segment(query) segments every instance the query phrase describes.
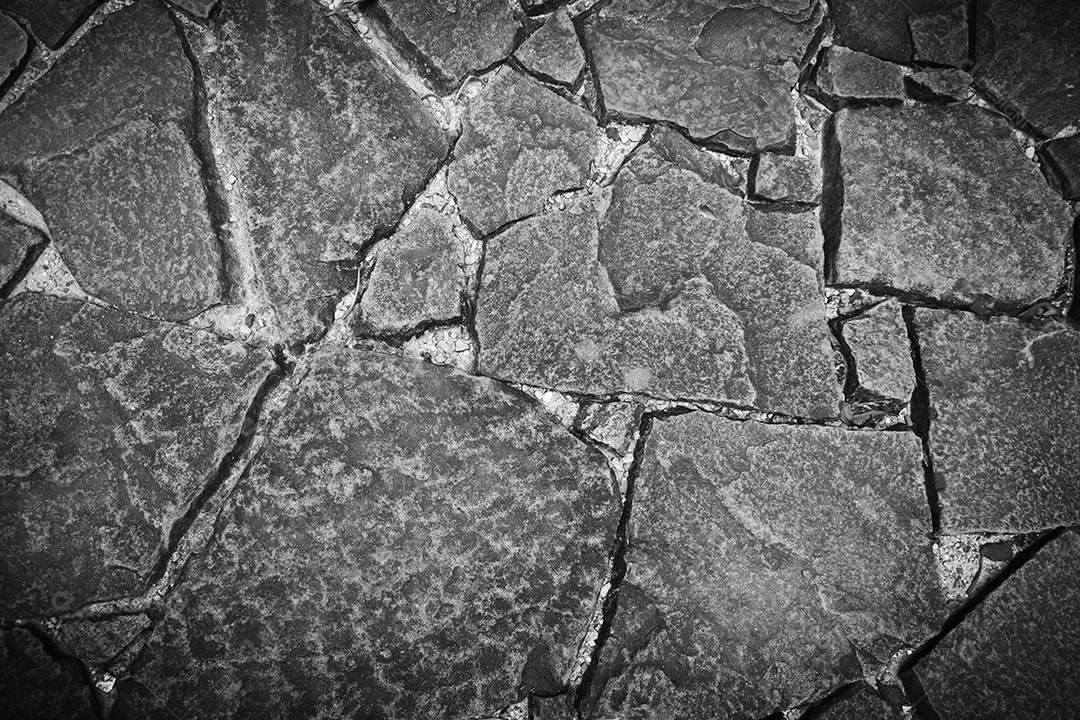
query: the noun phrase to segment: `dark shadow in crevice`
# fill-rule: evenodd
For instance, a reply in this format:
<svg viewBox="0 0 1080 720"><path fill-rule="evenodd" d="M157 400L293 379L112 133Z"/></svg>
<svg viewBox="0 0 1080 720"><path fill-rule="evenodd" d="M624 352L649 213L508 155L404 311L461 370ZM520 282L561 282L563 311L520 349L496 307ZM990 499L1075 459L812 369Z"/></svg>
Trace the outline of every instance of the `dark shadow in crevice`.
<svg viewBox="0 0 1080 720"><path fill-rule="evenodd" d="M591 79L596 100L595 115L599 124L604 125L614 119L608 115L604 99L604 95L594 54L588 41L585 26L589 19L600 12L614 0L601 0L585 12L580 14L572 19L572 23L585 59L586 73Z"/></svg>
<svg viewBox="0 0 1080 720"><path fill-rule="evenodd" d="M823 128L822 166L823 178L820 210L821 226L824 239L824 277L827 284L835 283L836 278L836 259L842 239L842 216L845 197L843 176L840 158L841 150L836 131L836 115L830 115Z"/></svg>
<svg viewBox="0 0 1080 720"><path fill-rule="evenodd" d="M6 301L14 290L25 278L29 273L40 257L42 253L51 242L42 236L40 241L28 247L23 260L15 272L6 283L0 286L0 303Z"/></svg>
<svg viewBox="0 0 1080 720"><path fill-rule="evenodd" d="M922 362L921 346L919 340L915 319L916 309L906 304L902 309L902 315L907 331L916 385L911 397L910 410L913 432L920 438L923 448L924 486L931 516L933 534L937 535L941 530L940 518L941 510L938 493L939 485L935 473L930 438L931 423L934 412Z"/></svg>

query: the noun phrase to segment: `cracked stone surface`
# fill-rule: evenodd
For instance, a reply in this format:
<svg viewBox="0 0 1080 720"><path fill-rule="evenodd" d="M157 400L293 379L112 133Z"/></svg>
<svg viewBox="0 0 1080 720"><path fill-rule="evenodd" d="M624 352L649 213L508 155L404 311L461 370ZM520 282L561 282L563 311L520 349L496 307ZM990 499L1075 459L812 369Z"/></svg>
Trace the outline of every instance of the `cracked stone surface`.
<svg viewBox="0 0 1080 720"><path fill-rule="evenodd" d="M12 75L26 54L28 47L26 34L15 20L4 14L0 14L0 85L4 84Z"/></svg>
<svg viewBox="0 0 1080 720"><path fill-rule="evenodd" d="M904 99L904 68L899 65L881 60L873 56L851 50L841 46L832 46L825 51L816 76L816 82L821 91L838 99L842 105L845 101L870 101L898 103Z"/></svg>
<svg viewBox="0 0 1080 720"><path fill-rule="evenodd" d="M607 112L622 116L648 118L673 123L686 129L692 136L745 152L789 146L794 135L794 115L789 93L823 16L815 0L773 0L747 9L721 2L629 0L609 5L586 19L585 35L592 52Z"/></svg>
<svg viewBox="0 0 1080 720"><path fill-rule="evenodd" d="M480 235L487 235L508 222L536 213L554 192L584 187L590 163L596 150L595 122L585 111L568 103L538 83L508 67L498 71L469 107L465 117L462 135L456 147L448 178L449 189L457 199L462 215Z"/></svg>
<svg viewBox="0 0 1080 720"><path fill-rule="evenodd" d="M902 716L896 712L881 698L864 684L860 684L853 690L846 693L834 703L829 704L827 708L819 714L813 716L814 720L899 720Z"/></svg>
<svg viewBox="0 0 1080 720"><path fill-rule="evenodd" d="M762 152L754 169L753 189L752 193L755 197L771 201L816 204L820 200L822 185L820 164L813 158L782 155Z"/></svg>
<svg viewBox="0 0 1080 720"><path fill-rule="evenodd" d="M1005 121L978 108L967 105L954 107L920 107L845 109L836 114L833 154L827 161L825 184L832 196L825 203L843 203L842 215L824 223L828 241L837 244L833 283L878 286L946 301L979 306L1022 306L1055 294L1062 280L1062 260L1071 231L1071 211L1042 180L1037 166L1026 158Z"/></svg>
<svg viewBox="0 0 1080 720"><path fill-rule="evenodd" d="M0 214L0 288L6 286L19 271L26 261L28 253L31 249L44 243L45 239L35 230L11 219L5 215Z"/></svg>
<svg viewBox="0 0 1080 720"><path fill-rule="evenodd" d="M909 0L899 3L888 0L833 0L830 4L838 41L848 48L898 62L910 62L913 58L911 23L920 30L927 30L929 25L923 18L952 10L958 4L957 0Z"/></svg>
<svg viewBox="0 0 1080 720"><path fill-rule="evenodd" d="M33 33L48 47L55 49L61 45L82 20L86 18L103 0L0 0L0 9L6 10L24 18L29 23Z"/></svg>
<svg viewBox="0 0 1080 720"><path fill-rule="evenodd" d="M515 53L515 57L528 69L558 82L570 85L576 81L585 65L585 60L576 31L568 13L564 8L560 8L547 18L543 26L529 37Z"/></svg>
<svg viewBox="0 0 1080 720"><path fill-rule="evenodd" d="M930 442L941 507L941 526L945 532L1026 532L1080 523L1080 429L1075 422L1080 409L1080 331L1070 324L1052 321L1023 321L1011 318L981 318L964 313L917 309L914 322L930 398Z"/></svg>
<svg viewBox="0 0 1080 720"><path fill-rule="evenodd" d="M912 363L909 339L900 303L893 300L887 300L864 313L843 323L843 336L855 360L859 385L865 391L877 396L908 402L915 387L916 379Z"/></svg>
<svg viewBox="0 0 1080 720"><path fill-rule="evenodd" d="M952 68L944 69L928 69L906 76L905 81L910 95L915 99L924 102L958 102L966 100L973 95L972 82L972 77L964 71Z"/></svg>
<svg viewBox="0 0 1080 720"><path fill-rule="evenodd" d="M863 677L856 652L887 659L903 642L917 642L932 635L945 614L929 542L930 517L923 493L920 443L912 434L846 431L833 428L796 428L732 421L696 413L656 422L648 439L636 489L625 580L621 588L614 629L601 660L588 717L759 717L816 697L824 689Z"/></svg>
<svg viewBox="0 0 1080 720"><path fill-rule="evenodd" d="M69 718L73 720L95 720L98 716L91 702L90 691L76 662L55 660L47 654L41 642L28 631L21 628L8 628L0 626L0 711L5 717L34 718Z"/></svg>
<svg viewBox="0 0 1080 720"><path fill-rule="evenodd" d="M0 556L0 613L8 618L38 615L140 592L168 541L169 533L204 486L214 477L219 463L238 437L246 410L273 364L258 351L180 326L157 323L91 305L28 294L17 297L0 312L0 376L5 377L0 409L0 433L7 439L0 449L0 473L5 481L0 490L0 536L8 553Z"/></svg>
<svg viewBox="0 0 1080 720"><path fill-rule="evenodd" d="M585 628L592 600L607 574L607 555L619 514L618 498L602 457L572 437L520 395L487 380L369 352L328 348L318 352L247 481L229 502L213 545L190 571L134 680L123 685L114 718L171 717L154 699L187 711L197 697L201 713L219 716L248 712L273 712L327 718L349 713L390 718L471 716L512 702L527 658L536 652L549 657L551 675L562 679Z"/></svg>
<svg viewBox="0 0 1080 720"><path fill-rule="evenodd" d="M1080 621L1074 609L1080 604L1080 588L1074 571L1080 561L1080 539L1075 530L1067 530L1036 554L978 606L915 667L914 672L921 682L929 703L944 719L965 720L993 717L1013 717L1068 718L1075 714L1077 689L1080 678L1075 659L1080 649Z"/></svg>

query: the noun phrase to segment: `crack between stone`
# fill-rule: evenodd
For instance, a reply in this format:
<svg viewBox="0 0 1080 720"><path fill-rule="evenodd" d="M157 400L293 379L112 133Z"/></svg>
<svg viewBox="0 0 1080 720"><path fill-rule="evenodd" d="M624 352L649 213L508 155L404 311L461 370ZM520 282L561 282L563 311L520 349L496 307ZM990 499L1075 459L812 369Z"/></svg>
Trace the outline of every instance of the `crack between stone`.
<svg viewBox="0 0 1080 720"><path fill-rule="evenodd" d="M931 517L933 535L941 534L941 508L938 495L939 485L935 475L931 442L932 405L921 355L921 347L915 322L915 308L905 304L902 309L902 315L907 332L913 368L916 379L916 385L911 397L910 406L910 416L912 420L912 430L921 441L923 453L924 485Z"/></svg>
<svg viewBox="0 0 1080 720"><path fill-rule="evenodd" d="M12 292L25 278L33 268L42 253L51 242L49 239L44 239L27 248L26 254L20 266L7 282L0 287L0 302L4 301L10 298Z"/></svg>
<svg viewBox="0 0 1080 720"><path fill-rule="evenodd" d="M585 24L590 17L597 14L610 4L612 0L602 0L574 18L570 18L585 60L585 73L592 79L593 87L596 97L596 106L593 111L600 123L605 123L610 120L604 98L603 90L593 52L587 40L585 29Z"/></svg>

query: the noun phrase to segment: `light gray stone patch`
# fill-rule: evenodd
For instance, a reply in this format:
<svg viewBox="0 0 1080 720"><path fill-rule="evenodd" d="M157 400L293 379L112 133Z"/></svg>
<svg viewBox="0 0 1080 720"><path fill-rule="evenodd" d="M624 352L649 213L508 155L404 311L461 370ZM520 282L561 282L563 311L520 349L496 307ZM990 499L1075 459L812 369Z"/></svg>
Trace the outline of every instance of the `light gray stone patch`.
<svg viewBox="0 0 1080 720"><path fill-rule="evenodd" d="M864 104L870 102L899 104L904 98L904 67L839 45L825 49L815 77L817 86L834 108L853 102Z"/></svg>
<svg viewBox="0 0 1080 720"><path fill-rule="evenodd" d="M585 65L585 58L573 24L565 8L560 8L547 18L543 26L529 37L515 53L515 57L529 70L567 85L575 83Z"/></svg>
<svg viewBox="0 0 1080 720"><path fill-rule="evenodd" d="M860 388L871 396L867 399L879 398L897 400L901 405L909 403L916 382L906 325L902 316L902 306L897 300L887 300L862 314L844 322L842 326L843 336L855 360Z"/></svg>
<svg viewBox="0 0 1080 720"><path fill-rule="evenodd" d="M815 158L762 153L758 158L754 169L752 193L755 197L771 201L816 204L820 199L822 186L820 162Z"/></svg>

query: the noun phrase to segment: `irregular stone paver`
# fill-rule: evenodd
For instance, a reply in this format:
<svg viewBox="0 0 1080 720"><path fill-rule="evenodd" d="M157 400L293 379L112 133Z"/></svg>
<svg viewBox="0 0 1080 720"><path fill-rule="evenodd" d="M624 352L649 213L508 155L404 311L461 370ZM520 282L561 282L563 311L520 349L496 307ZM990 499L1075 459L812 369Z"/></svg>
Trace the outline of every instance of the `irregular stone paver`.
<svg viewBox="0 0 1080 720"><path fill-rule="evenodd" d="M687 0L659 3L648 0L629 0L609 5L587 19L584 29L602 89L606 110L617 115L662 120L685 127L694 138L707 139L743 152L790 146L793 137L794 121L790 92L798 76L800 66L822 17L817 2L773 2L746 9L718 3L703 4Z"/></svg>
<svg viewBox="0 0 1080 720"><path fill-rule="evenodd" d="M509 68L498 71L467 110L462 135L456 146L448 177L449 189L456 197L463 216L481 235L487 235L506 223L539 211L553 192L584 186L596 146L595 122L588 114L532 80Z"/></svg>
<svg viewBox="0 0 1080 720"><path fill-rule="evenodd" d="M520 23L506 0L458 0L448 3L415 2L415 0L378 0L378 5L389 19L393 26L421 55L432 67L445 89L450 89L468 73L483 70L512 54Z"/></svg>
<svg viewBox="0 0 1080 720"><path fill-rule="evenodd" d="M963 66L968 57L969 34L967 22L968 9L964 2L956 2L952 7L941 11L909 16L908 20L914 53L914 60L918 62L930 62L959 67Z"/></svg>
<svg viewBox="0 0 1080 720"><path fill-rule="evenodd" d="M222 298L222 262L216 235L206 212L207 200L197 159L182 130L172 122L159 125L144 121L134 121L83 150L27 164L26 195L44 215L57 245L69 268L86 292L116 305L173 320L186 319Z"/></svg>
<svg viewBox="0 0 1080 720"><path fill-rule="evenodd" d="M550 16L542 27L531 35L515 53L515 57L530 70L564 84L574 84L584 67L585 59L573 24L565 8L559 8Z"/></svg>
<svg viewBox="0 0 1080 720"><path fill-rule="evenodd" d="M377 245L372 254L374 266L360 304L362 327L378 334L400 333L437 320L450 320L460 315L465 279L462 271L463 251L453 232L453 226L447 217L433 210L422 209L415 214L408 226L401 227L395 235Z"/></svg>
<svg viewBox="0 0 1080 720"><path fill-rule="evenodd" d="M0 716L11 718L24 718L28 720L46 720L57 718L76 720L95 720L98 716L91 702L89 689L77 664L72 661L58 661L49 656L38 639L25 629L0 627Z"/></svg>
<svg viewBox="0 0 1080 720"><path fill-rule="evenodd" d="M1075 136L1071 138L1049 141L1044 147L1059 176L1059 190L1063 197L1070 200L1080 200L1080 136Z"/></svg>
<svg viewBox="0 0 1080 720"><path fill-rule="evenodd" d="M782 426L733 421L696 413L656 422L648 439L634 495L627 577L621 588L614 626L599 666L589 717L638 716L687 718L759 717L819 696L840 684L863 677L856 651L884 663L899 646L932 636L945 614L928 536L932 524L923 489L920 441L912 434L849 431L813 426Z"/></svg>
<svg viewBox="0 0 1080 720"><path fill-rule="evenodd" d="M299 391L273 430L269 446L223 512L223 525L214 543L191 568L148 647L146 664L122 688L113 718L173 717L154 698L176 711L214 717L266 712L317 718L352 716L395 718L474 716L513 702L527 656L550 653L553 677L563 678L589 620L593 598L608 574L608 553L621 510L603 457L573 438L525 398L488 380L384 355L325 346L312 357Z"/></svg>
<svg viewBox="0 0 1080 720"><path fill-rule="evenodd" d="M29 23L33 32L44 44L53 49L58 48L77 27L79 23L89 16L96 7L101 4L102 0L0 0L0 9L7 10L25 18Z"/></svg>
<svg viewBox="0 0 1080 720"><path fill-rule="evenodd" d="M915 323L931 408L930 444L941 507L941 528L946 532L1028 532L1080 522L1080 428L1075 421L1080 414L1080 331L1066 324L1049 321L1022 321L1008 317L982 318L965 313L917 309Z"/></svg>
<svg viewBox="0 0 1080 720"><path fill-rule="evenodd" d="M832 46L824 52L816 77L817 84L821 91L842 101L870 101L900 103L904 98L904 67L840 46Z"/></svg>
<svg viewBox="0 0 1080 720"><path fill-rule="evenodd" d="M978 4L975 54L978 61L972 72L980 88L1004 104L1007 110L1017 109L1021 117L1048 137L1053 137L1069 128L1074 132L1080 129L1080 43L1076 42L1080 27L1080 6L1070 0L980 0Z"/></svg>
<svg viewBox="0 0 1080 720"><path fill-rule="evenodd" d="M377 230L391 227L403 210L403 198L416 196L447 150L447 140L421 103L366 46L331 23L310 0L232 0L221 7L219 40L201 34L193 44L203 66L213 124L233 157L246 212L242 219L250 230L255 258L285 337L296 340L320 330L328 319L336 296L354 287L355 273L342 277L333 266L334 261L354 261L361 244Z"/></svg>
<svg viewBox="0 0 1080 720"><path fill-rule="evenodd" d="M1055 293L1062 280L1064 254L1072 222L1070 210L1047 186L1034 163L1027 160L1005 121L973 106L843 109L836 118L834 151L839 153L826 161L825 188L842 188L842 228L825 221L826 242L837 243L833 283L880 286L957 303L1009 307L1025 305ZM823 218L833 217L841 196L827 193Z"/></svg>
<svg viewBox="0 0 1080 720"><path fill-rule="evenodd" d="M821 166L814 158L762 153L759 157L754 169L752 193L755 197L772 201L815 204L820 200L821 190Z"/></svg>
<svg viewBox="0 0 1080 720"><path fill-rule="evenodd" d="M836 702L831 704L822 712L811 716L815 720L901 720L901 715L893 711L888 704L873 692L865 684L861 683L853 691L846 694Z"/></svg>
<svg viewBox="0 0 1080 720"><path fill-rule="evenodd" d="M926 102L959 102L967 100L974 94L971 75L961 70L949 68L945 69L930 69L911 74L904 79L909 92L914 99Z"/></svg>
<svg viewBox="0 0 1080 720"><path fill-rule="evenodd" d="M25 56L28 48L26 35L18 23L6 15L0 13L0 85L3 85L17 68Z"/></svg>
<svg viewBox="0 0 1080 720"><path fill-rule="evenodd" d="M0 214L0 288L4 288L15 276L26 261L29 252L33 247L41 245L45 242L45 238L37 231L13 220L5 215Z"/></svg>
<svg viewBox="0 0 1080 720"><path fill-rule="evenodd" d="M208 19L219 5L222 0L168 0L171 4L184 10L197 18Z"/></svg>
<svg viewBox="0 0 1080 720"><path fill-rule="evenodd" d="M843 335L855 360L859 384L862 389L880 397L908 402L915 387L916 380L911 357L909 338L900 303L894 300L887 300L864 313L843 323Z"/></svg>
<svg viewBox="0 0 1080 720"><path fill-rule="evenodd" d="M1075 530L1067 530L1043 548L968 614L914 669L934 710L948 720L974 720L984 718L1040 718L1065 720L1075 716L1077 694L1080 690L1080 669L1075 661L1080 651L1080 618L1075 609L1080 606L1080 588L1075 571L1080 561L1080 539Z"/></svg>
<svg viewBox="0 0 1080 720"><path fill-rule="evenodd" d="M166 546L172 527L215 473L239 435L246 410L273 365L267 355L201 331L154 322L91 305L24 293L0 309L0 377L5 378L0 404L0 477L0 539L7 551L0 556L0 616L23 617L78 608L85 602L139 593Z"/></svg>
<svg viewBox="0 0 1080 720"><path fill-rule="evenodd" d="M829 5L836 28L837 40L846 47L885 59L901 62L912 61L912 39L909 21L912 16L932 14L950 10L958 4L956 0L906 0L902 3L885 0L833 0Z"/></svg>

